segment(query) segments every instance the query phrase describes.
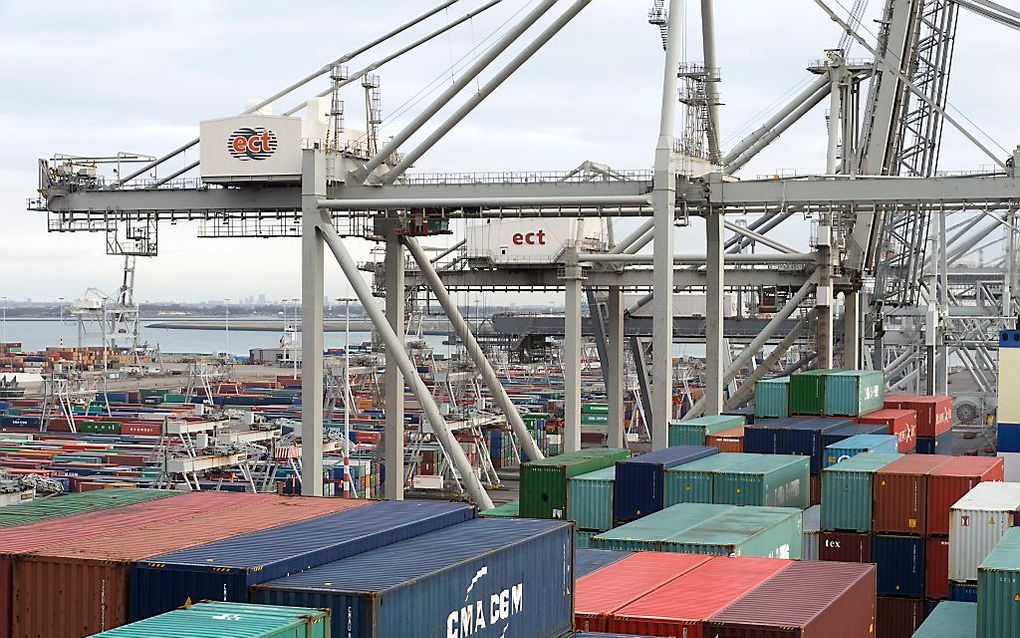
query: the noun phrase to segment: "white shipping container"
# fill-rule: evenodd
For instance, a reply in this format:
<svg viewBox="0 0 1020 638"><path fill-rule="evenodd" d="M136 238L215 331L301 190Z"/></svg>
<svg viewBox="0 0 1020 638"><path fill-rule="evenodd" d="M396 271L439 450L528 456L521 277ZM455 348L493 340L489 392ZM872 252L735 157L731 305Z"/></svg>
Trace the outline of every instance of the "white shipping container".
<svg viewBox="0 0 1020 638"><path fill-rule="evenodd" d="M803 511L803 539L801 560L819 560L820 524L820 505L815 505Z"/></svg>
<svg viewBox="0 0 1020 638"><path fill-rule="evenodd" d="M603 251L607 249L602 220L588 219L525 219L503 220L493 219L469 222L466 229L466 249L468 259L480 264L526 267L546 266L558 262L567 246L576 245L579 252Z"/></svg>
<svg viewBox="0 0 1020 638"><path fill-rule="evenodd" d="M202 179L209 182L298 181L301 175L302 151L307 141L324 140L326 127L324 122L292 117L253 114L205 121L200 124L200 162Z"/></svg>
<svg viewBox="0 0 1020 638"><path fill-rule="evenodd" d="M978 484L952 507L949 534L949 580L954 581L977 581L978 567L999 542L1013 524L1020 505L1020 483L1002 482L983 482Z"/></svg>

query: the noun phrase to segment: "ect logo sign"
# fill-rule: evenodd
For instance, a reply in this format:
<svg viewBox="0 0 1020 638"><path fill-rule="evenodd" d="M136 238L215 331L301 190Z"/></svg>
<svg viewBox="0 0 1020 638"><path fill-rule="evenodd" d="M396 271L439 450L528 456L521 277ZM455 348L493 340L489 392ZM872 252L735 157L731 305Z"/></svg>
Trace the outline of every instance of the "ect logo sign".
<svg viewBox="0 0 1020 638"><path fill-rule="evenodd" d="M232 157L241 161L260 161L268 159L275 153L277 146L277 139L272 130L260 127L243 127L236 130L229 135L227 141L227 150Z"/></svg>
<svg viewBox="0 0 1020 638"><path fill-rule="evenodd" d="M450 612L446 620L446 638L466 638L480 634L489 628L496 632L488 635L505 637L509 629L511 618L523 610L523 583L518 583L502 590L473 595L476 586L488 573L488 567L483 567L476 572L467 588L463 606Z"/></svg>
<svg viewBox="0 0 1020 638"><path fill-rule="evenodd" d="M513 234L512 239L513 244L517 246L530 245L546 245L546 234L544 230L540 230L536 232L517 232Z"/></svg>

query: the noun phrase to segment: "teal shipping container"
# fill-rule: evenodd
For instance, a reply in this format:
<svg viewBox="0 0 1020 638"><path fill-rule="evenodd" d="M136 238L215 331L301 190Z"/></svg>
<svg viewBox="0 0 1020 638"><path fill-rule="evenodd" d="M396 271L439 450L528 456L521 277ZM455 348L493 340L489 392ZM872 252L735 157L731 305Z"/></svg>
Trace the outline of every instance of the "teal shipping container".
<svg viewBox="0 0 1020 638"><path fill-rule="evenodd" d="M591 542L594 537L600 533L599 531L577 530L575 532L575 549L591 549Z"/></svg>
<svg viewBox="0 0 1020 638"><path fill-rule="evenodd" d="M803 536L803 515L801 509L781 507L764 507L744 506L729 510L662 540L658 545L658 551L694 554L728 555L786 559L798 559L802 558ZM683 504L674 507L684 507L690 504Z"/></svg>
<svg viewBox="0 0 1020 638"><path fill-rule="evenodd" d="M331 634L330 611L300 607L260 605L223 602L201 602L186 608L176 610L94 635L95 638L329 638Z"/></svg>
<svg viewBox="0 0 1020 638"><path fill-rule="evenodd" d="M575 521L578 530L587 530L604 531L613 528L613 493L616 471L614 466L569 478L568 519Z"/></svg>
<svg viewBox="0 0 1020 638"><path fill-rule="evenodd" d="M519 501L512 501L498 506L491 509L479 512L479 517L486 518L519 518L520 505Z"/></svg>
<svg viewBox="0 0 1020 638"><path fill-rule="evenodd" d="M827 383L826 377L843 370L821 369L795 373L790 376L789 395L789 412L793 415L815 415L822 416L825 412L825 392Z"/></svg>
<svg viewBox="0 0 1020 638"><path fill-rule="evenodd" d="M977 618L977 603L945 600L938 603L921 626L914 633L912 638L975 638L977 634L976 622Z"/></svg>
<svg viewBox="0 0 1020 638"><path fill-rule="evenodd" d="M1014 526L1005 535L999 543L978 567L977 633L980 638L1016 638L1020 633L1020 528Z"/></svg>
<svg viewBox="0 0 1020 638"><path fill-rule="evenodd" d="M717 472L752 460L762 456L757 454L737 453L721 453L666 470L665 477L665 507L683 503L714 503L714 483Z"/></svg>
<svg viewBox="0 0 1020 638"><path fill-rule="evenodd" d="M593 538L590 547L594 549L601 549L627 551L653 551L657 549L662 540L670 537L681 531L691 528L711 518L735 508L734 506L694 503L683 503L664 509L635 521L600 534Z"/></svg>
<svg viewBox="0 0 1020 638"><path fill-rule="evenodd" d="M898 452L899 439L897 435L875 434L862 434L849 437L826 447L823 453L822 463L825 468L863 453L870 452L893 454Z"/></svg>
<svg viewBox="0 0 1020 638"><path fill-rule="evenodd" d="M779 378L759 380L755 386L755 418L781 418L789 416L789 399L790 377L779 377Z"/></svg>
<svg viewBox="0 0 1020 638"><path fill-rule="evenodd" d="M825 389L824 394L825 416L858 416L883 409L885 393L885 379L883 371L839 371L824 376Z"/></svg>
<svg viewBox="0 0 1020 638"><path fill-rule="evenodd" d="M669 428L668 443L669 447L682 446L705 446L705 437L745 425L745 418L741 415L714 415L712 416L705 416L683 421L671 421Z"/></svg>
<svg viewBox="0 0 1020 638"><path fill-rule="evenodd" d="M872 527L872 499L873 477L875 473L904 456L899 454L866 452L823 469L821 479L821 526L824 531L870 532Z"/></svg>
<svg viewBox="0 0 1020 638"><path fill-rule="evenodd" d="M810 461L809 457L781 455L759 455L758 457L716 472L714 481L713 502L719 504L806 508L810 506Z"/></svg>

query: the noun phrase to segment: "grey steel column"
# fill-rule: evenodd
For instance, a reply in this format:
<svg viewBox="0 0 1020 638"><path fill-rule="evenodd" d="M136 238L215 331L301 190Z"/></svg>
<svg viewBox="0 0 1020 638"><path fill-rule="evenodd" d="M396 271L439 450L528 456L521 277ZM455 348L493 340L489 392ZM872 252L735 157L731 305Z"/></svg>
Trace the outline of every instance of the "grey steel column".
<svg viewBox="0 0 1020 638"><path fill-rule="evenodd" d="M481 510L491 509L493 504L472 467L463 449L450 430L430 390L421 378L413 362L404 349L403 339L397 334L389 323L385 314L378 306L356 263L331 224L324 224L321 228L322 236L339 263L354 291L384 343L387 353L388 362L398 366L415 397L419 401L439 443L454 466L472 499Z"/></svg>
<svg viewBox="0 0 1020 638"><path fill-rule="evenodd" d="M655 155L653 202L654 214L654 256L653 291L655 295L653 318L653 359L651 368L652 390L652 450L665 449L668 445L668 424L672 416L673 388L672 366L673 352L673 292L674 272L673 267L675 207L674 137L677 102L679 58L683 29L681 22L684 0L670 0L659 135Z"/></svg>
<svg viewBox="0 0 1020 638"><path fill-rule="evenodd" d="M457 336L465 346L467 353L476 366L484 381L492 393L495 401L499 405L525 454L533 461L544 457L528 430L518 410L508 395L491 364L482 350L455 302L451 297L429 258L415 239L411 237L403 237L404 242L452 325Z"/></svg>
<svg viewBox="0 0 1020 638"><path fill-rule="evenodd" d="M861 326L860 309L860 302L861 292L857 290L844 292L844 325L843 348L843 368L850 369L859 369L861 365L860 330Z"/></svg>
<svg viewBox="0 0 1020 638"><path fill-rule="evenodd" d="M822 213L822 217L818 227L817 250L818 265L817 270L816 308L817 312L816 330L815 335L817 357L817 369L833 369L833 291L831 245L831 219L828 213Z"/></svg>
<svg viewBox="0 0 1020 638"><path fill-rule="evenodd" d="M386 470L385 495L388 500L403 500L405 470L404 393L405 388L404 377L396 361L395 350L387 346L384 381L385 389L385 448L384 455ZM394 228L388 228L385 241L386 319L399 341L400 353L404 352L406 330L405 325L405 274L404 251Z"/></svg>
<svg viewBox="0 0 1020 638"><path fill-rule="evenodd" d="M706 356L705 415L717 415L721 413L723 406L722 394L724 385L723 372L724 306L723 302L724 288L723 274L724 270L724 218L722 214L713 212L706 215L707 256L706 267Z"/></svg>
<svg viewBox="0 0 1020 638"><path fill-rule="evenodd" d="M580 268L576 266L567 266L565 274L565 325L563 355L562 361L565 390L565 410L562 448L565 453L581 449L581 374L583 333L582 335L581 306L582 292Z"/></svg>
<svg viewBox="0 0 1020 638"><path fill-rule="evenodd" d="M624 339L623 294L621 286L610 286L608 294L608 327L607 331L608 373L607 393L608 397L609 417L607 435L607 447L624 447Z"/></svg>
<svg viewBox="0 0 1020 638"><path fill-rule="evenodd" d="M301 322L302 344L302 495L307 496L323 496L323 367L323 349L324 250L319 228L323 218L318 208L318 200L325 195L325 157L320 150L303 150L302 165L302 317Z"/></svg>
<svg viewBox="0 0 1020 638"><path fill-rule="evenodd" d="M725 409L733 409L741 407L749 401L753 399L755 384L769 372L775 364L779 362L789 349L797 340L808 325L814 319L815 311L813 310L808 312L783 339L762 363L753 370L751 374L725 404Z"/></svg>
<svg viewBox="0 0 1020 638"><path fill-rule="evenodd" d="M721 132L720 125L720 101L717 74L717 61L715 37L715 29L713 0L701 0L701 14L704 63L706 74L706 89L708 102L709 128L707 135L709 146L709 160L715 164L722 164L722 155L720 147Z"/></svg>

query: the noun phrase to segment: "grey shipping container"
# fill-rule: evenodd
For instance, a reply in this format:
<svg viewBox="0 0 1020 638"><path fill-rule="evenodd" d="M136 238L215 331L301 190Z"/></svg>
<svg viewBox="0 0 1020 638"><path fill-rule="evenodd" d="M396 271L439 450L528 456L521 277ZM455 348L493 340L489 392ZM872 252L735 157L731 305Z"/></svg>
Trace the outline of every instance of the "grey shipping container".
<svg viewBox="0 0 1020 638"><path fill-rule="evenodd" d="M589 574L621 560L633 554L631 552L623 551L602 550L592 549L576 549L575 562L575 577L579 579Z"/></svg>
<svg viewBox="0 0 1020 638"><path fill-rule="evenodd" d="M393 638L417 636L448 636L483 638L556 638L570 631L573 624L573 524L555 521L518 519L479 519L253 587L252 602L331 609L333 620L333 638Z"/></svg>

